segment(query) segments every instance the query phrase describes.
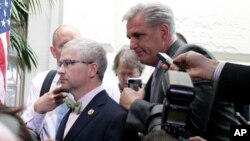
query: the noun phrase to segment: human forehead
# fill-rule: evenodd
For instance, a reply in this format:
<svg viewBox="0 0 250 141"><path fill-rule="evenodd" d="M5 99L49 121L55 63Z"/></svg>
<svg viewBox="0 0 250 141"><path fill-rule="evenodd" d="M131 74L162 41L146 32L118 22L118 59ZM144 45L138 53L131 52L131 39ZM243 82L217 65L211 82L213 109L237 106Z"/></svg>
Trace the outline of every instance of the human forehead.
<svg viewBox="0 0 250 141"><path fill-rule="evenodd" d="M138 33L143 33L148 32L152 30L152 27L147 24L144 19L143 16L137 15L139 16L136 16L128 21L127 22L127 35L130 36L133 34Z"/></svg>
<svg viewBox="0 0 250 141"><path fill-rule="evenodd" d="M80 59L81 58L81 54L79 50L77 48L73 47L66 47L68 48L63 48L61 53L60 60L69 59Z"/></svg>
<svg viewBox="0 0 250 141"><path fill-rule="evenodd" d="M55 43L54 41L55 45L54 43L55 46L60 46L60 47L62 46L67 42L73 39L80 37L80 33L78 33L78 31L70 29L65 28L60 30L56 33L55 38Z"/></svg>
<svg viewBox="0 0 250 141"><path fill-rule="evenodd" d="M55 41L55 46L57 46L61 47L66 43L71 40L76 39L74 38L78 37L72 34L68 34L66 35L62 35L58 36L58 37Z"/></svg>
<svg viewBox="0 0 250 141"><path fill-rule="evenodd" d="M125 75L126 74L136 76L139 74L140 74L140 73L138 68L131 68L125 65L126 66L120 66L117 72L118 72L118 75Z"/></svg>
<svg viewBox="0 0 250 141"><path fill-rule="evenodd" d="M141 14L137 14L137 15L127 21L127 28L134 26L137 27L142 27L147 25L147 23L146 23L143 15Z"/></svg>
<svg viewBox="0 0 250 141"><path fill-rule="evenodd" d="M126 63L123 59L120 59L119 62L118 69L128 69L132 71L138 68L136 66L135 64L130 64Z"/></svg>

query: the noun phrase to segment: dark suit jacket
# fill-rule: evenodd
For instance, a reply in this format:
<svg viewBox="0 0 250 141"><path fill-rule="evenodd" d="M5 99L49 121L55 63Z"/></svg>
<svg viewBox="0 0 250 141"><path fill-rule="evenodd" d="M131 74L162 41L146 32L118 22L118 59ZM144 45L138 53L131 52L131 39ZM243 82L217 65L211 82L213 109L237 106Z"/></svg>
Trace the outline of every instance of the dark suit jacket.
<svg viewBox="0 0 250 141"><path fill-rule="evenodd" d="M209 140L229 140L229 134L230 124L236 124L236 119L234 116L234 108L232 104L219 101L215 101L215 94L213 84L211 81L199 81L197 82L193 82L196 95L194 100L191 105L191 109L192 111L190 132L191 132L195 135L199 135ZM167 85L162 82L163 77L164 79L164 71L160 70L159 76L157 73L157 81L153 96L155 96L155 101L150 101L150 91L151 77L145 87L145 95L144 100L136 100L131 106L128 113L128 117L126 121L126 126L137 130L146 134L147 130L146 123L149 118L153 108L158 104L162 103L165 96L164 88L163 87ZM198 52L210 58L214 58L209 52L202 48L198 46L194 45L190 45L184 44L177 40L168 50L167 54L173 58L181 53L191 50Z"/></svg>
<svg viewBox="0 0 250 141"><path fill-rule="evenodd" d="M226 63L223 69L222 70L218 83L217 88L217 94L219 99L232 102L239 104L250 104L250 99L248 98L249 94L250 86L250 66L240 65L238 64Z"/></svg>
<svg viewBox="0 0 250 141"><path fill-rule="evenodd" d="M120 141L125 140L125 130L124 125L126 117L126 111L122 108L113 100L108 96L105 90L104 90L97 94L82 112L71 128L67 134L64 139L64 141ZM67 114L63 119L59 127L56 138L58 141L62 141L65 127L68 116ZM95 113L91 114L88 114L89 110L90 110L93 109Z"/></svg>

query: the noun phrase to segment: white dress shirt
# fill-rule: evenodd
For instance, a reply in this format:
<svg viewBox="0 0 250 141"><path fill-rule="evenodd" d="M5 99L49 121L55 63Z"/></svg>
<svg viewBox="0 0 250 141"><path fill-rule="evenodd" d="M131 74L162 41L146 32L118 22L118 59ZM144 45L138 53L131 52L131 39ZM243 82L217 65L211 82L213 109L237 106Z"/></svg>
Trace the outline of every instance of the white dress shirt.
<svg viewBox="0 0 250 141"><path fill-rule="evenodd" d="M58 126L58 122L60 122L58 118L58 114L62 105L59 106L52 111L48 112L45 114L40 114L35 112L34 109L34 104L40 97L40 91L44 80L49 70L37 74L34 78L33 78L31 87L31 91L27 98L27 102L26 105L22 118L27 125L27 126L31 128L38 133L39 133L42 140L50 139L54 139L55 138ZM103 81L102 86L107 92L111 98L112 98L117 102L119 102L120 93L117 85L113 78L108 78L108 77L105 73ZM59 76L57 73L55 77L53 80L51 85L51 89L55 87L59 78ZM64 114L68 111L66 110L65 109L65 113L61 113Z"/></svg>

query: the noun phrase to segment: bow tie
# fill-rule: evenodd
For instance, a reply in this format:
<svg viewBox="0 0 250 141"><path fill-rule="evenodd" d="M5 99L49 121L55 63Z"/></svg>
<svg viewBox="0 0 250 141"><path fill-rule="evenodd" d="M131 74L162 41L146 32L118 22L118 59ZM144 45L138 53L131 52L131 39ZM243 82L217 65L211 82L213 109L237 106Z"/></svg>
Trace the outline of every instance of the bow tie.
<svg viewBox="0 0 250 141"><path fill-rule="evenodd" d="M80 114L81 110L81 102L75 102L69 98L67 99L66 100L66 105L71 109L73 109L71 110L77 114Z"/></svg>

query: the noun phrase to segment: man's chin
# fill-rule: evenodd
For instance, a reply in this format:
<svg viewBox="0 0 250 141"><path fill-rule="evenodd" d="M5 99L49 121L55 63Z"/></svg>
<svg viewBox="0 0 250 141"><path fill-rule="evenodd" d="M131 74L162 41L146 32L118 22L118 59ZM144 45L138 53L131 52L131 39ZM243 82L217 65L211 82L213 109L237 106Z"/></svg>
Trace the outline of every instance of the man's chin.
<svg viewBox="0 0 250 141"><path fill-rule="evenodd" d="M63 87L63 86L60 88L61 92L69 92L69 88Z"/></svg>

